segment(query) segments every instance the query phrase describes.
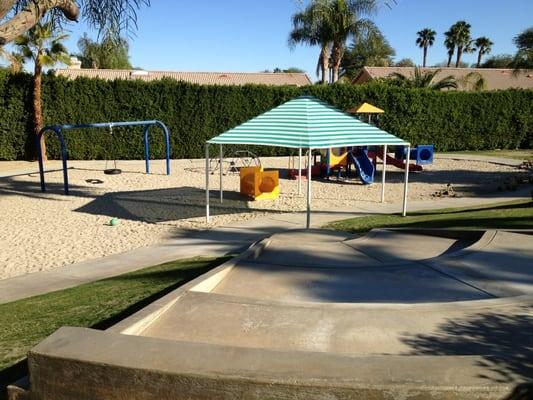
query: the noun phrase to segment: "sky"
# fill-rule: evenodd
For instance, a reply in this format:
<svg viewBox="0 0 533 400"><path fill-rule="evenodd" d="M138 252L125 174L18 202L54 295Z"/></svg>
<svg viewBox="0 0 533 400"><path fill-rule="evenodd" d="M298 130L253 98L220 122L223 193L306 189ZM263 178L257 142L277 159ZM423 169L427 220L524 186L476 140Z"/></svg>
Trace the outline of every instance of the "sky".
<svg viewBox="0 0 533 400"><path fill-rule="evenodd" d="M291 26L291 16L302 7L302 1L292 0L152 0L151 6L142 8L138 13L138 28L130 37L130 54L132 65L148 70L239 72L258 72L267 69L297 67L305 70L314 80L319 48L298 45L293 51L287 46L287 39ZM443 33L456 21L463 19L470 23L473 37L488 36L494 43L492 54L514 53L516 49L511 39L525 29L533 25L533 0L396 0L397 4L390 9L384 6L372 18L396 51L396 60L408 57L418 63L422 63L422 52L415 44L417 31L427 27L434 29L437 33L435 45L429 50L428 64L435 64L446 60L446 51L443 45ZM85 32L95 39L97 32L83 22L69 25L70 37L66 44L70 52L77 52L77 39ZM475 54L465 55L465 61L475 63Z"/></svg>

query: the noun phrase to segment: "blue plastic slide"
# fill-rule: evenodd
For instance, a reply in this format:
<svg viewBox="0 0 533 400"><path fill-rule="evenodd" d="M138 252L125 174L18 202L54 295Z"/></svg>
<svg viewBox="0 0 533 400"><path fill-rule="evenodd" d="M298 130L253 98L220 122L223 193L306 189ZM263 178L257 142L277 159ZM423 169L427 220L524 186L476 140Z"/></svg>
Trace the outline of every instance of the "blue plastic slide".
<svg viewBox="0 0 533 400"><path fill-rule="evenodd" d="M349 153L351 161L356 167L360 177L361 181L365 184L369 184L373 183L375 170L374 166L368 156L367 150L359 150L354 157L353 151Z"/></svg>

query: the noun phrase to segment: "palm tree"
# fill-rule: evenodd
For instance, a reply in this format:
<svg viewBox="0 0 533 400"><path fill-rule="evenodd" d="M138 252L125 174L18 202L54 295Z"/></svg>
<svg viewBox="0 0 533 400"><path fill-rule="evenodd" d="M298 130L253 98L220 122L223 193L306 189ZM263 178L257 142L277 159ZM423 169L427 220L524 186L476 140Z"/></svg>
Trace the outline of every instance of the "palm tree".
<svg viewBox="0 0 533 400"><path fill-rule="evenodd" d="M475 40L474 45L478 53L478 55L476 67L480 69L480 67L482 56L491 52L491 48L494 43L488 38L486 37L480 37Z"/></svg>
<svg viewBox="0 0 533 400"><path fill-rule="evenodd" d="M30 60L34 62L33 86L33 114L35 135L39 133L43 126L42 103L41 97L42 75L43 67L52 66L59 62L69 65L70 61L68 53L61 41L65 39L68 35L55 35L52 23L48 22L43 24L37 24L23 35L19 36L15 39L15 43L19 50L21 55L24 60ZM46 157L46 152L44 140L41 140L41 152L44 160Z"/></svg>
<svg viewBox="0 0 533 400"><path fill-rule="evenodd" d="M56 21L63 17L71 21L78 21L81 15L90 26L98 29L100 34L106 34L110 32L118 36L123 31L127 31L137 27L137 12L143 6L150 6L150 0L27 0L0 0L0 46L13 41L17 37L24 34L36 24L50 17Z"/></svg>
<svg viewBox="0 0 533 400"><path fill-rule="evenodd" d="M416 33L418 36L416 43L420 48L423 48L423 67L426 67L427 55L428 47L431 47L434 43L436 32L430 28L426 28Z"/></svg>
<svg viewBox="0 0 533 400"><path fill-rule="evenodd" d="M424 72L418 67L414 67L414 73L409 77L397 72L391 74L390 76L396 84L403 87L414 88L426 88L435 90L448 89L456 89L458 86L457 82L453 76L449 75L435 82L435 77L442 69L438 69Z"/></svg>
<svg viewBox="0 0 533 400"><path fill-rule="evenodd" d="M331 53L332 63L332 82L336 82L339 77L339 72L347 40L364 31L370 31L374 29L375 25L367 19L360 18L361 15L369 15L377 11L377 0L314 0L313 5L314 15L313 20L319 21L329 35L332 45Z"/></svg>
<svg viewBox="0 0 533 400"><path fill-rule="evenodd" d="M450 29L450 37L451 41L457 49L457 55L455 67L458 68L461 62L461 58L465 50L469 51L471 47L469 46L472 41L470 31L471 25L464 21L457 21Z"/></svg>
<svg viewBox="0 0 533 400"><path fill-rule="evenodd" d="M444 44L447 50L448 59L447 61L447 65L445 65L449 68L451 64L455 51L455 43L453 39L453 33L450 29L449 31L445 32L445 39Z"/></svg>
<svg viewBox="0 0 533 400"><path fill-rule="evenodd" d="M96 42L90 39L86 33L78 40L78 47L81 53L78 58L82 63L81 68L106 69L132 69L129 59L129 46L127 40L124 38L107 35L102 38L101 42Z"/></svg>
<svg viewBox="0 0 533 400"><path fill-rule="evenodd" d="M6 50L2 47L0 47L0 59L2 58L6 60L9 64L9 71L13 73L17 73L21 71L22 69L23 64L23 60L20 54L14 52L10 52Z"/></svg>
<svg viewBox="0 0 533 400"><path fill-rule="evenodd" d="M481 91L487 89L487 81L479 72L473 71L467 74L462 78L460 80L460 84L466 89L470 89L474 91Z"/></svg>
<svg viewBox="0 0 533 400"><path fill-rule="evenodd" d="M533 69L533 27L530 27L522 32L513 39L513 41L517 47L517 52L513 58L511 65L514 69L514 74L517 75L523 71L527 71Z"/></svg>
<svg viewBox="0 0 533 400"><path fill-rule="evenodd" d="M311 3L306 9L298 13L294 14L292 18L293 28L289 35L288 45L292 50L297 43L303 43L312 46L320 46L321 49L317 65L317 76L321 73L321 81L324 85L328 80L328 76L330 53L331 43L330 38L331 36L325 25L315 18L316 14L314 9L315 4Z"/></svg>

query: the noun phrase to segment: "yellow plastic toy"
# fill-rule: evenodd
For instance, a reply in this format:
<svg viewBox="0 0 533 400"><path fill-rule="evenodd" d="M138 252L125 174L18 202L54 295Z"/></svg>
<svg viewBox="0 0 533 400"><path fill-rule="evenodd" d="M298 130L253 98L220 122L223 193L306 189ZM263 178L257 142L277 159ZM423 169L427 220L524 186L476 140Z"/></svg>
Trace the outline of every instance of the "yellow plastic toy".
<svg viewBox="0 0 533 400"><path fill-rule="evenodd" d="M321 150L321 154L326 160L328 156L328 152L329 150L329 167L331 168L340 167L338 166L346 167L348 159L348 153L346 148L332 148L328 150L325 149Z"/></svg>
<svg viewBox="0 0 533 400"><path fill-rule="evenodd" d="M262 167L256 166L258 167L244 167L240 169L240 194L253 198L255 200L271 200L279 197L279 171L263 171Z"/></svg>

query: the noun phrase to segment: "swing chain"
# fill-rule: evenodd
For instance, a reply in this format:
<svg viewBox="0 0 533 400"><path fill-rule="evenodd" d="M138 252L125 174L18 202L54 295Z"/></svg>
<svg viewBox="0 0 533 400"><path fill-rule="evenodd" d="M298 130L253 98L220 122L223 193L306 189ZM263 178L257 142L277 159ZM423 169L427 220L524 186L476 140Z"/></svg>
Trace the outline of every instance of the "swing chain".
<svg viewBox="0 0 533 400"><path fill-rule="evenodd" d="M112 145L113 143L113 123L110 123L109 126L109 133ZM114 168L116 171L117 167L117 161L115 155L113 160L114 164ZM105 168L107 171L108 161L109 161L107 156L106 157L106 161Z"/></svg>

